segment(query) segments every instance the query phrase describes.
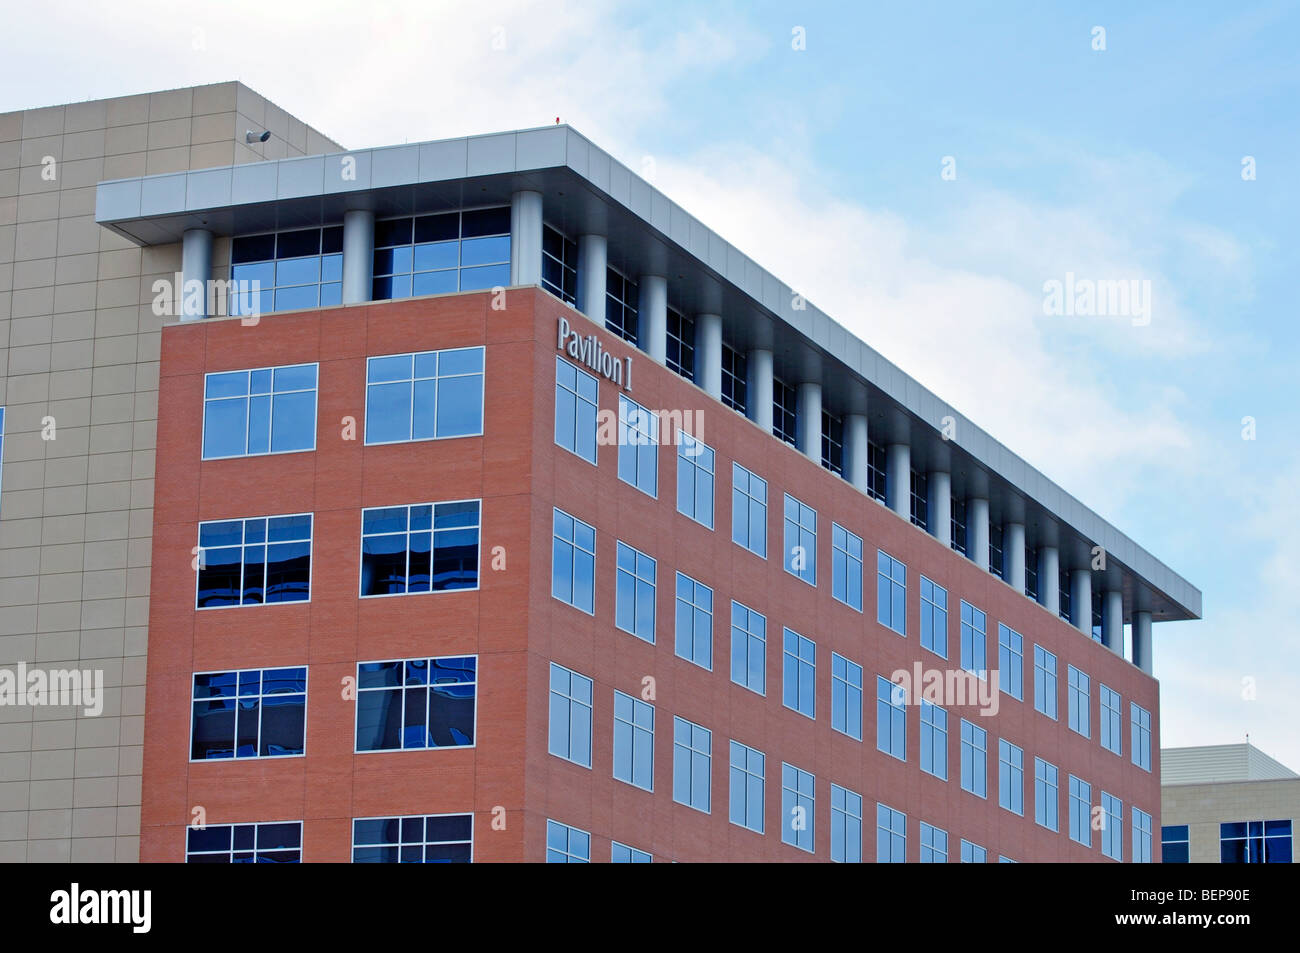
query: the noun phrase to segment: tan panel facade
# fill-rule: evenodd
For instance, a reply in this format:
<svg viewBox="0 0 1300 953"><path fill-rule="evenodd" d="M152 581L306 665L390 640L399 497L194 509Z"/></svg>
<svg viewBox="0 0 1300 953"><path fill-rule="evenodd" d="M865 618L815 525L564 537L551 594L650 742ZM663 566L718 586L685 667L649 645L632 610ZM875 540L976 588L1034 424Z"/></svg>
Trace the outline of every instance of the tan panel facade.
<svg viewBox="0 0 1300 953"><path fill-rule="evenodd" d="M1220 863L1220 824L1247 821L1292 820L1293 834L1300 823L1300 779L1231 782L1204 784L1179 784L1163 786L1161 792L1161 824L1165 826L1188 825L1190 863Z"/></svg>
<svg viewBox="0 0 1300 953"><path fill-rule="evenodd" d="M338 150L338 145L241 84L228 83L0 114L0 406L5 408L0 503L0 669L102 671L103 712L87 717L82 708L0 703L0 861L134 861L138 858L142 741L161 317L152 313L153 283L180 270L180 245L140 248L95 224L95 186L103 180ZM272 132L267 143L245 144L246 130ZM218 242L214 263L222 263L226 245Z"/></svg>

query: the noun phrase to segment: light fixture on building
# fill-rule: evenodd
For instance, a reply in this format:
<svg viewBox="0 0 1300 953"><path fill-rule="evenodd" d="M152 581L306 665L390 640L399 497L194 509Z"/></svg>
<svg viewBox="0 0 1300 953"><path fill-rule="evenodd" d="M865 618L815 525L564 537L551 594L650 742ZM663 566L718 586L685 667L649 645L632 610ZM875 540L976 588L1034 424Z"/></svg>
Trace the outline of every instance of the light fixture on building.
<svg viewBox="0 0 1300 953"><path fill-rule="evenodd" d="M260 142L264 143L269 140L271 134L269 130L258 133L252 130L246 130L246 143Z"/></svg>

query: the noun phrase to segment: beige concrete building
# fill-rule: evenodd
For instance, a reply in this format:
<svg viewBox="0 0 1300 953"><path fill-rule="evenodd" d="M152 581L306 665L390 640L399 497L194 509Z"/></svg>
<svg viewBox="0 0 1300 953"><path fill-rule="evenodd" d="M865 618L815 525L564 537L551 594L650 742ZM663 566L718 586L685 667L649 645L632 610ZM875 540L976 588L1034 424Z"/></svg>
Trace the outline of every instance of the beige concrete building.
<svg viewBox="0 0 1300 953"><path fill-rule="evenodd" d="M3 410L0 483L0 687L20 669L103 671L103 710L88 717L81 706L55 707L16 704L0 692L0 861L137 861L160 328L164 319L152 312L153 282L181 270L180 244L141 248L95 223L96 185L99 181L333 151L342 147L241 84L234 82L0 114L0 406ZM267 141L248 142L248 131L271 133Z"/></svg>
<svg viewBox="0 0 1300 953"><path fill-rule="evenodd" d="M1300 776L1249 744L1161 749L1161 795L1162 852L1164 862L1218 863L1223 862L1294 862L1293 835L1300 818Z"/></svg>

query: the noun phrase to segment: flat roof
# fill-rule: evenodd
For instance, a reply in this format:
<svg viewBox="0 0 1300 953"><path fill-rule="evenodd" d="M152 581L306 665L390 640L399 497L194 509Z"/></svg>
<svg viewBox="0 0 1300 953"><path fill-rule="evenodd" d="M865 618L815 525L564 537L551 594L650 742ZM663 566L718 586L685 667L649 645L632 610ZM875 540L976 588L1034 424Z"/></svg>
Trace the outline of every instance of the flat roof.
<svg viewBox="0 0 1300 953"><path fill-rule="evenodd" d="M721 313L726 343L741 350L758 347L773 349L777 376L793 385L804 379L823 382L823 406L835 414L867 413L873 441L909 443L916 470L948 469L954 495L988 497L991 523L1024 522L1029 544L1059 546L1062 567L1090 565L1092 546L1103 546L1108 561L1099 586L1123 589L1126 620L1136 608L1151 611L1154 622L1201 617L1202 595L1196 587L740 251L573 128L556 126L106 181L97 186L96 221L141 246L179 242L185 229L202 227L222 236L341 222L345 210L368 209L383 217L510 202L512 192L528 188L544 193L544 220L573 237L588 233L607 235L609 265L630 275L659 274L668 277L670 304L688 314ZM955 421L955 438L942 439L945 417Z"/></svg>

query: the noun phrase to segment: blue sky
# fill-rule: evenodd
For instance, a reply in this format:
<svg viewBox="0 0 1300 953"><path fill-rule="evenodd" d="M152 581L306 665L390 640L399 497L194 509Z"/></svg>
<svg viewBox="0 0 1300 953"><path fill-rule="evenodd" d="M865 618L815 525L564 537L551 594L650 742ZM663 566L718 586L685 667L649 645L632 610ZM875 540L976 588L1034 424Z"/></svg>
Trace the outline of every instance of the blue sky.
<svg viewBox="0 0 1300 953"><path fill-rule="evenodd" d="M0 111L237 78L349 147L378 145L545 124L559 116L611 151L1202 589L1205 620L1155 626L1155 671L1162 685L1163 745L1252 742L1300 771L1300 628L1291 602L1300 588L1300 420L1295 405L1300 340L1294 298L1300 157L1300 12L1293 3L1115 3L906 4L480 3L468 5L232 2L212 8L144 0L130 14L55 4L6 14L25 49L0 64ZM1150 280L1152 321L1043 315L1043 283L1070 273L1093 279ZM1242 180L1242 157L1254 156L1258 178ZM1256 440L1242 440L1242 418L1255 418ZM956 179L940 178L943 157L955 159ZM1093 27L1105 27L1106 50L1093 50ZM803 27L807 48L792 49L794 28Z"/></svg>

